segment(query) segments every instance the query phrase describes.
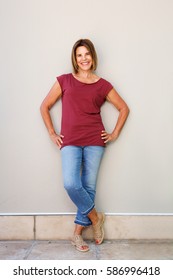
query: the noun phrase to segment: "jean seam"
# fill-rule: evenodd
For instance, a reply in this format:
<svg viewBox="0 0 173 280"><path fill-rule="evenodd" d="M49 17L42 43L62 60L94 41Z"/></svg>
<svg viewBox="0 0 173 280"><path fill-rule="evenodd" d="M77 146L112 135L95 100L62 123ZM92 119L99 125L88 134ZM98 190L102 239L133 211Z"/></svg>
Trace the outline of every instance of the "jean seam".
<svg viewBox="0 0 173 280"><path fill-rule="evenodd" d="M75 219L74 223L79 224L85 226L89 226L93 223L86 223L77 219Z"/></svg>

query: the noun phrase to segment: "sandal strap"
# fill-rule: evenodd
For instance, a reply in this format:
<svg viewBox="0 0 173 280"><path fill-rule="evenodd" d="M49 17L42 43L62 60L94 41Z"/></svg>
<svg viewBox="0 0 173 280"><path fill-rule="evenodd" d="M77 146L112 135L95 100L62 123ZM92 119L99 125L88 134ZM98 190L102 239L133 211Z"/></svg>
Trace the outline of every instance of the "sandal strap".
<svg viewBox="0 0 173 280"><path fill-rule="evenodd" d="M96 225L93 225L94 234L94 238L97 239L102 239L104 234L103 227L104 219L104 215L103 213L99 213L100 218L99 219Z"/></svg>
<svg viewBox="0 0 173 280"><path fill-rule="evenodd" d="M83 240L82 235L74 235L72 241L74 242L75 246L79 247L86 246L88 247L88 244Z"/></svg>

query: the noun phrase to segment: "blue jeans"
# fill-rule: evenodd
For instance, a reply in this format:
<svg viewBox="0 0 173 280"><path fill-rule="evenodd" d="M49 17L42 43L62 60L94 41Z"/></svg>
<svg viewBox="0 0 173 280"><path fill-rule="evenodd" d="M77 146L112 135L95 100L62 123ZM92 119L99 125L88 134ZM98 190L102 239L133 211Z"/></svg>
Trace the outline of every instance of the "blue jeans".
<svg viewBox="0 0 173 280"><path fill-rule="evenodd" d="M77 212L75 220L75 223L84 226L89 226L91 223L90 219L87 216L90 211L94 208L95 204L96 184L98 172L100 164L105 148L101 146L66 146L61 149L62 163L62 169L64 182L64 186L69 196L74 203L77 207Z"/></svg>

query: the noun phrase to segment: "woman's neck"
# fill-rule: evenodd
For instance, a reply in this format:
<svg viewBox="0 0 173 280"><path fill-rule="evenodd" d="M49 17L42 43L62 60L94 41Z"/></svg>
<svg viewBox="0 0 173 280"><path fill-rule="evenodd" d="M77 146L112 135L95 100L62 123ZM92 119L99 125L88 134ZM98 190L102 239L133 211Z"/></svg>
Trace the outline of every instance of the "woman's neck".
<svg viewBox="0 0 173 280"><path fill-rule="evenodd" d="M99 77L91 71L78 71L77 73L73 74L76 78L77 79L80 81L88 83L98 82L97 81L101 78Z"/></svg>
<svg viewBox="0 0 173 280"><path fill-rule="evenodd" d="M83 71L81 70L79 71L74 75L83 79L91 79L89 78L93 77L94 73L93 75L92 71Z"/></svg>

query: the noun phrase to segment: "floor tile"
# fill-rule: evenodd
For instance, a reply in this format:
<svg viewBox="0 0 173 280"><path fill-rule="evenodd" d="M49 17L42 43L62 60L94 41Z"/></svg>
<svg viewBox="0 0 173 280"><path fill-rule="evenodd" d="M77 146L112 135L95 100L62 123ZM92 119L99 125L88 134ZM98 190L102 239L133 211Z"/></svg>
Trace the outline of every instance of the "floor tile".
<svg viewBox="0 0 173 280"><path fill-rule="evenodd" d="M0 259L3 260L20 260L25 259L29 251L32 246L33 242L31 241L7 241L3 242L0 242Z"/></svg>
<svg viewBox="0 0 173 280"><path fill-rule="evenodd" d="M48 259L55 260L53 259L60 260L66 260L71 259L76 260L81 259L79 260L91 259L89 260L96 259L95 245L90 242L88 242L90 249L88 252L80 252L76 250L74 246L71 245L70 241L56 241L58 242L52 241L54 242L48 241L39 241L41 242L37 242L30 253L27 258L29 260L35 259L35 260L39 259L40 260L50 260Z"/></svg>
<svg viewBox="0 0 173 280"><path fill-rule="evenodd" d="M0 260L20 260L24 259L31 260L105 260L169 260L173 260L173 241L169 240L113 240L107 240L102 244L98 246L93 243L95 242L87 241L90 247L90 251L86 252L80 252L76 250L69 240L60 240L56 241L0 241Z"/></svg>
<svg viewBox="0 0 173 280"><path fill-rule="evenodd" d="M125 260L153 260L155 259L160 260L164 260L173 259L173 242L166 242L140 241L135 242L131 241L125 241L121 242L115 241L113 242L106 242L101 245L103 246L99 248L98 254L98 258L101 259Z"/></svg>

